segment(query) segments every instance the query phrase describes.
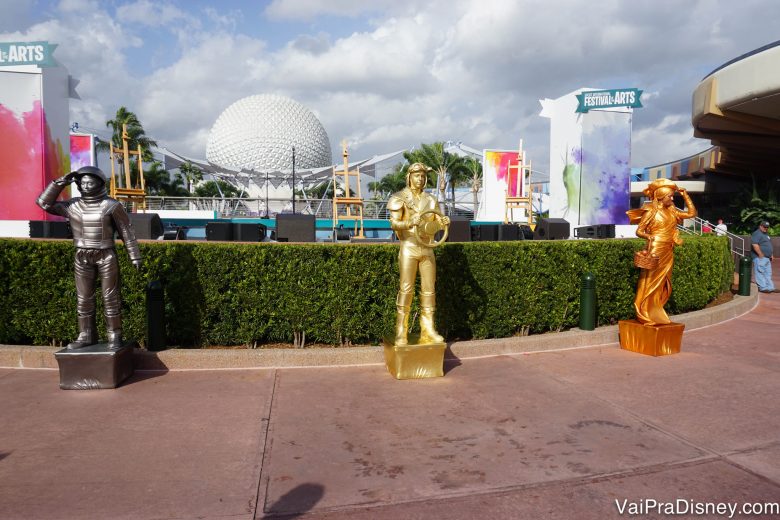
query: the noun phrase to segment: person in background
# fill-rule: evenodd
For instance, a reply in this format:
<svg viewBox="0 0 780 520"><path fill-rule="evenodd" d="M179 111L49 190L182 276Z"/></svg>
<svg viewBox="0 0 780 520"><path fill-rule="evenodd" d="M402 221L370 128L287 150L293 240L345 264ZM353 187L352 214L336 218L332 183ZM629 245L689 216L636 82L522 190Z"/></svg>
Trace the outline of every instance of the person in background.
<svg viewBox="0 0 780 520"><path fill-rule="evenodd" d="M719 236L725 236L727 231L727 226L724 222L722 218L718 218L717 222L718 222L716 226L715 227L715 233Z"/></svg>
<svg viewBox="0 0 780 520"><path fill-rule="evenodd" d="M771 224L767 221L762 221L751 236L751 244L754 269L754 278L760 292L767 293L780 292L776 290L772 280L772 271L771 262L773 259L773 248L767 232Z"/></svg>

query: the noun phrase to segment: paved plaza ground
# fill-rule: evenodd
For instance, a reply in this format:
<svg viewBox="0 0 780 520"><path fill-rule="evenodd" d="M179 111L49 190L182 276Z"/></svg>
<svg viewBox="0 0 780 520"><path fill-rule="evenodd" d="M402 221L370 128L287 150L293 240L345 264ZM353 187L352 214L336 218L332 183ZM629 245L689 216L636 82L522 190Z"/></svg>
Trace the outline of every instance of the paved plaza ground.
<svg viewBox="0 0 780 520"><path fill-rule="evenodd" d="M444 378L396 382L382 365L320 368L139 372L117 390L59 391L57 370L0 368L0 519L247 519L269 517L327 519L618 518L620 505L675 501L749 504L780 501L780 294L760 295L757 306L739 318L685 333L681 354L657 359L620 350L617 344L566 351L495 356L450 363ZM663 517L653 510L646 518Z"/></svg>

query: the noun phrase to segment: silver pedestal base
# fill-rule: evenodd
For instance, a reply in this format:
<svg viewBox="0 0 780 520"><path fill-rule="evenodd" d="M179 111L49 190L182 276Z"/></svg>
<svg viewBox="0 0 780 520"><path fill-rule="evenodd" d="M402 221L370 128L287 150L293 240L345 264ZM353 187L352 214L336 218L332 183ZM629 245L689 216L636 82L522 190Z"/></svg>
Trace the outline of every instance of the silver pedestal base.
<svg viewBox="0 0 780 520"><path fill-rule="evenodd" d="M60 388L69 390L109 389L116 388L126 379L132 375L134 369L133 360L133 349L136 345L135 341L124 344L120 350L109 350L106 342L74 350L64 349L54 353L59 366L60 380Z"/></svg>

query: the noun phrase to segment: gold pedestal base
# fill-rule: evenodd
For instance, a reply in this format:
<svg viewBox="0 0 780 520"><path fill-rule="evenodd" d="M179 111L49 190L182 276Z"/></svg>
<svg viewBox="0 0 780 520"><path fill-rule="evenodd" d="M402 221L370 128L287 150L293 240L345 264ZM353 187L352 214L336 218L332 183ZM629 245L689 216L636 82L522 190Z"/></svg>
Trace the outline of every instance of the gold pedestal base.
<svg viewBox="0 0 780 520"><path fill-rule="evenodd" d="M407 346L398 346L394 344L394 338L384 338L384 353L387 369L397 379L415 379L435 377L440 377L444 375L443 371L444 353L446 349L446 343L433 343L419 344L419 334L409 334Z"/></svg>
<svg viewBox="0 0 780 520"><path fill-rule="evenodd" d="M620 320L619 325L619 335L621 348L627 350L651 356L659 356L675 354L680 352L682 336L685 325L678 323L672 323L665 325L645 326L635 320Z"/></svg>

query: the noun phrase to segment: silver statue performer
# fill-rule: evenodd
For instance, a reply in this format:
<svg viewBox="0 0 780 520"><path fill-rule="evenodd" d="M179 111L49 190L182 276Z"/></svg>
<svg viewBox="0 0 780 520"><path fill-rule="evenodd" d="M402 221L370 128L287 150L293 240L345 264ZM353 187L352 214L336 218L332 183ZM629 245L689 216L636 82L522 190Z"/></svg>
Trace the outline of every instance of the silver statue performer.
<svg viewBox="0 0 780 520"><path fill-rule="evenodd" d="M95 344L98 338L95 316L95 282L98 275L101 281L104 309L110 350L119 350L122 346L119 267L115 245L114 233L118 232L124 243L132 263L136 269L140 269L142 260L135 235L124 207L116 200L109 197L106 190L106 177L98 167L86 166L50 182L35 202L48 213L63 216L69 219L76 249L74 261L79 334L76 340L67 345L67 349L75 349ZM82 196L63 201L56 200L65 187L72 182L78 183Z"/></svg>

